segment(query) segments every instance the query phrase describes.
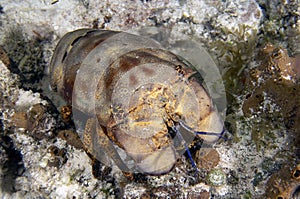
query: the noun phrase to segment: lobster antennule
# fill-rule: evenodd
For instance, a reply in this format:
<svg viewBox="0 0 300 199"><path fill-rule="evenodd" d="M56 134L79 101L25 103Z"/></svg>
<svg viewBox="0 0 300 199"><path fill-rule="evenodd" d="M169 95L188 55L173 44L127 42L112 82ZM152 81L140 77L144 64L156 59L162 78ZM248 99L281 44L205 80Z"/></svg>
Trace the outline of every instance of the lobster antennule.
<svg viewBox="0 0 300 199"><path fill-rule="evenodd" d="M225 140L230 140L222 135L225 133L225 129L223 129L221 133L208 132L204 132L200 131L199 132L195 131L194 133L196 134L209 135L216 136Z"/></svg>
<svg viewBox="0 0 300 199"><path fill-rule="evenodd" d="M188 131L192 132L197 135L207 135L218 136L216 137L221 138L225 140L229 140L223 136L223 135L225 131L224 127L223 130L219 133L211 132L199 131L195 131L184 123L181 119L179 122L180 126L184 128Z"/></svg>
<svg viewBox="0 0 300 199"><path fill-rule="evenodd" d="M187 141L184 139L179 129L179 126L175 126L171 128L173 129L172 130L175 132L178 137L183 143L182 143L184 148L191 163L193 168L196 170L196 174L199 170L192 156L190 149L189 149Z"/></svg>

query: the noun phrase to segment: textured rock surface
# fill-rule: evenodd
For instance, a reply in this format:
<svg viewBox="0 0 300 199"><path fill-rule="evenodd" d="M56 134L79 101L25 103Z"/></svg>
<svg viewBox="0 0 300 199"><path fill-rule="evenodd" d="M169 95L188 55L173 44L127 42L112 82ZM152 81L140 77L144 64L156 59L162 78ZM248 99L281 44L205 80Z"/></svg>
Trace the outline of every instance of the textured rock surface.
<svg viewBox="0 0 300 199"><path fill-rule="evenodd" d="M278 179L274 173L280 170L284 162L299 163L300 156L299 143L299 132L292 131L286 123L286 118L274 120L282 107L278 107L275 100L266 92L259 104L250 105L263 111L251 113L245 116L242 110L242 105L253 85L249 83L249 68L259 68L259 51L266 40L287 48L289 54L294 56L299 53L300 23L300 10L298 1L238 0L219 1L173 0L128 1L116 0L104 1L74 0L67 1L39 0L8 0L0 3L0 43L12 62L7 65L7 57L0 51L0 85L0 198L111 198L168 197L185 198L189 197L218 198L255 198L262 197L266 190L265 184L269 180L268 187L273 187L271 177ZM65 124L59 116L60 108L53 105L65 105L60 99L49 93L49 81L45 75L55 46L63 34L78 28L93 27L117 30L129 30L143 26L163 26L189 35L204 44L214 57L224 75L225 83L229 94L228 115L226 121L229 139L218 142L213 147L220 155L215 168L223 171L228 179L222 186L211 186L206 179L209 169L200 169L196 176L189 160L183 156L171 172L159 177L138 175L129 180L116 168L108 169L90 158L80 147L80 143L74 144L73 137L66 139L66 135L59 132L68 128L70 124ZM28 123L32 125L28 117L33 107L41 107L35 116L37 123L33 128L28 128ZM14 41L6 39L15 32ZM264 85L265 78L259 78L260 85ZM298 79L292 83L299 86ZM272 125L266 126L260 129L261 124ZM299 68L299 61L295 66ZM37 82L31 80L36 77Z"/></svg>

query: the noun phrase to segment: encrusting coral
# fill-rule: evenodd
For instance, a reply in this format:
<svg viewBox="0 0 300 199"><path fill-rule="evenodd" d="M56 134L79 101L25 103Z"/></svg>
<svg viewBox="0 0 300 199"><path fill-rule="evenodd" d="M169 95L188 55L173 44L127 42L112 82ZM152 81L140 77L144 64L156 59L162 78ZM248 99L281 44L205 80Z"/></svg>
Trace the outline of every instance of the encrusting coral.
<svg viewBox="0 0 300 199"><path fill-rule="evenodd" d="M250 73L251 78L249 85L249 92L246 96L242 109L245 116L249 117L256 114L265 115L265 117L272 117L274 120L265 120L272 123L268 126L274 126L277 120L279 122L282 120L288 131L293 132L299 132L300 111L299 94L300 87L299 82L299 57L295 58L289 56L287 50L280 47L275 47L268 43L262 51L262 54L264 58L261 62L260 66L251 70Z"/></svg>
<svg viewBox="0 0 300 199"><path fill-rule="evenodd" d="M273 174L267 183L266 196L269 199L274 199L272 198L278 199L282 199L299 198L300 194L300 164L294 166L289 165L285 165L280 171Z"/></svg>

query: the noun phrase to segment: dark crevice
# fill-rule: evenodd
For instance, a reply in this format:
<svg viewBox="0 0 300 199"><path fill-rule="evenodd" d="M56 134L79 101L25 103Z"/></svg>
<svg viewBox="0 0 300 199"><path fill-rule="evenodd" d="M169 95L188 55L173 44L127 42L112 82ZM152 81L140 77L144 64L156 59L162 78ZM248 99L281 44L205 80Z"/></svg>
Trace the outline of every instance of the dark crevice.
<svg viewBox="0 0 300 199"><path fill-rule="evenodd" d="M5 182L1 184L1 190L3 190L3 192L7 192L9 193L14 192L16 191L15 186L15 181L17 177L22 175L24 173L25 169L21 152L17 149L16 149L12 139L8 136L2 135L0 137L0 145L4 150L7 155L7 161L3 162L1 166L2 168L2 174L3 176L2 181Z"/></svg>

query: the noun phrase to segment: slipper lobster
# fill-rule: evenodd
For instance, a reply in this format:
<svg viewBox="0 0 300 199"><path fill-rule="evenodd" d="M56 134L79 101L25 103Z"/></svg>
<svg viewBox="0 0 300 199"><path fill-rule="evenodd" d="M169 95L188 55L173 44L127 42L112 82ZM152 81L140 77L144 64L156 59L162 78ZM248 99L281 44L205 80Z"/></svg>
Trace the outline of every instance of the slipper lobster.
<svg viewBox="0 0 300 199"><path fill-rule="evenodd" d="M116 164L124 172L138 172L147 174L158 175L169 172L174 166L179 156L186 151L185 146L191 143L196 135L208 142L215 142L223 131L223 122L208 93L202 85L203 80L195 68L189 61L165 48L157 41L148 37L124 32L93 29L80 29L66 34L59 42L56 48L50 64L51 87L59 93L73 107L73 118L78 132L87 151L100 161L108 165Z"/></svg>

